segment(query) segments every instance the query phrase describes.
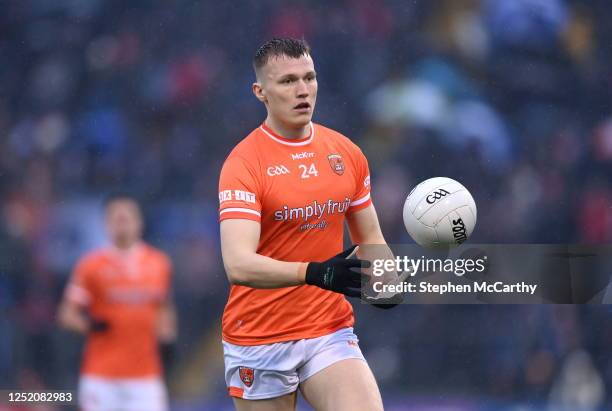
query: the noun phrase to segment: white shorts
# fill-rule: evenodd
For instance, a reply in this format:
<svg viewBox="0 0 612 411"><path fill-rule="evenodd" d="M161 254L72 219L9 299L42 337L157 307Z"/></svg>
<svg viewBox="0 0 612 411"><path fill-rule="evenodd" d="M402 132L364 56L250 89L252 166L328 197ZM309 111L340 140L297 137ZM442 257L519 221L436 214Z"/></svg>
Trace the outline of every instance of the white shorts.
<svg viewBox="0 0 612 411"><path fill-rule="evenodd" d="M252 346L240 346L223 341L225 368L225 378L230 396L247 399L265 399L278 397L296 391L299 384L323 369L335 363L345 359L354 358L365 360L358 344L358 338L353 332L353 328L343 328L331 334L316 338Z"/></svg>
<svg viewBox="0 0 612 411"><path fill-rule="evenodd" d="M156 377L150 378L104 378L84 375L80 377L78 393L78 402L82 411L164 411L168 410L166 389L161 379Z"/></svg>

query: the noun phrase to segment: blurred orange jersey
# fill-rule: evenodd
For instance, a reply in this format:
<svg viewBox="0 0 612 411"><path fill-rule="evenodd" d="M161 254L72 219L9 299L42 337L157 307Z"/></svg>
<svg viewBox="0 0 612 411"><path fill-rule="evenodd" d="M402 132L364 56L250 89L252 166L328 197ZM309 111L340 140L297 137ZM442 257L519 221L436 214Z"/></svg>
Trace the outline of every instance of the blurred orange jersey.
<svg viewBox="0 0 612 411"><path fill-rule="evenodd" d="M298 140L286 139L275 133L264 124L255 130L237 145L227 158L221 171L219 189L220 221L228 219L247 219L261 222L261 232L257 253L274 259L291 262L323 261L342 251L345 215L370 206L370 181L367 161L360 149L346 137L320 125L311 123L309 136ZM258 289L232 284L222 323L224 341L239 345L255 345L318 337L354 324L352 307L343 295L309 285L272 289Z"/></svg>
<svg viewBox="0 0 612 411"><path fill-rule="evenodd" d="M107 331L88 334L81 374L114 378L135 378L161 375L161 364L159 359L156 326L161 303L167 298L171 273L171 264L169 258L162 252L148 245L141 243L126 251L110 248L96 250L83 257L77 264L66 290L65 298L87 308L93 318L104 320L110 324Z"/></svg>

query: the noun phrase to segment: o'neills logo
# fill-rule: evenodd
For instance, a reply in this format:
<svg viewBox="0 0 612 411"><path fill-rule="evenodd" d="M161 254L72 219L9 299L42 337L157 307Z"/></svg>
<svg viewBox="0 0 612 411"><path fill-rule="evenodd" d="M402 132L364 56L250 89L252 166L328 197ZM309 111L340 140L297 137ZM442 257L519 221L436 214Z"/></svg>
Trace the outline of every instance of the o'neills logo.
<svg viewBox="0 0 612 411"><path fill-rule="evenodd" d="M330 165L332 169L336 174L341 175L344 173L345 167L341 155L337 154L331 154L329 155L328 156L328 160Z"/></svg>
<svg viewBox="0 0 612 411"><path fill-rule="evenodd" d="M461 218L453 220L452 221L452 225L453 235L456 243L459 244L463 243L467 238L467 231L464 223Z"/></svg>
<svg viewBox="0 0 612 411"><path fill-rule="evenodd" d="M321 218L324 216L339 213L344 213L349 208L351 200L347 197L342 201L335 201L330 199L325 202L320 203L315 200L311 204L299 207L290 208L285 204L281 209L274 211L274 221L289 221L301 219L307 221L311 218Z"/></svg>

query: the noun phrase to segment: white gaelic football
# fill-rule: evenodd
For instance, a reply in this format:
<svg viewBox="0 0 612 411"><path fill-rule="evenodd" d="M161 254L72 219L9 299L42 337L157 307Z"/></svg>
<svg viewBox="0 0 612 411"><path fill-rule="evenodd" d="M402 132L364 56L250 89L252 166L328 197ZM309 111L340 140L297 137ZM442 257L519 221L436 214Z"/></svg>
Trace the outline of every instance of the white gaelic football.
<svg viewBox="0 0 612 411"><path fill-rule="evenodd" d="M403 210L403 218L406 229L415 242L426 248L437 249L457 246L469 238L475 226L477 218L477 209L473 198L469 191L460 183L452 179L444 177L435 177L424 181L417 185L409 194L405 202Z"/></svg>

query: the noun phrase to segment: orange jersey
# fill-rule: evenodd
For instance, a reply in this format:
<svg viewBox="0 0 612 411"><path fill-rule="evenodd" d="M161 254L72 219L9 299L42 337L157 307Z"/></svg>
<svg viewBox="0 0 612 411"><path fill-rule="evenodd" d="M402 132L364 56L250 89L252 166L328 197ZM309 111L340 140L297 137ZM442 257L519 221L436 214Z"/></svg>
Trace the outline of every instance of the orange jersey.
<svg viewBox="0 0 612 411"><path fill-rule="evenodd" d="M254 131L237 145L227 158L221 172L219 189L220 221L227 219L247 219L261 222L261 232L257 253L278 260L292 262L323 261L342 251L345 215L371 205L369 174L367 160L359 148L346 137L320 125L311 123L310 135L304 139L290 140L276 134L264 124ZM256 345L321 336L354 324L352 307L343 295L308 285L271 289L258 289L233 284L224 312L222 326L224 340L237 345Z"/></svg>
<svg viewBox="0 0 612 411"><path fill-rule="evenodd" d="M115 378L131 378L161 375L161 366L158 351L156 328L160 304L167 298L171 273L171 264L169 258L162 252L146 244L140 244L125 252L112 248L99 249L88 254L78 262L66 290L65 298L82 306L86 306L91 317L109 322L108 330L88 335L81 372L88 375Z"/></svg>

